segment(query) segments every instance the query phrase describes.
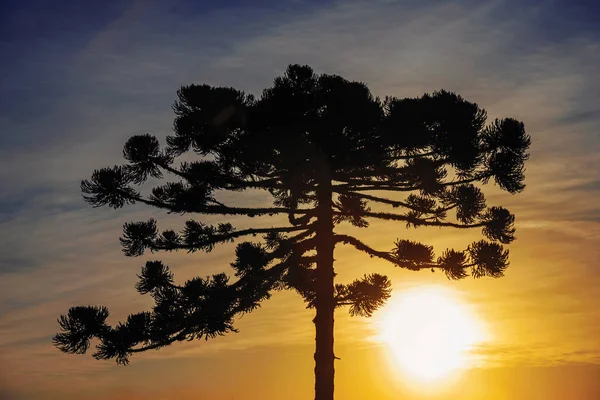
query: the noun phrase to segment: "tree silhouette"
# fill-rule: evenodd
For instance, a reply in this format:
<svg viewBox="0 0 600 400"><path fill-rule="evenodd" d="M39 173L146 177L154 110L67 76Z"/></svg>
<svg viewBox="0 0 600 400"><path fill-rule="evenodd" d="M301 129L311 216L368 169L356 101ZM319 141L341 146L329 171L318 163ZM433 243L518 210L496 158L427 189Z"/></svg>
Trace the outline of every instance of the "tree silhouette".
<svg viewBox="0 0 600 400"><path fill-rule="evenodd" d="M126 256L139 256L147 251L211 251L215 245L262 234L263 241L238 243L232 265L236 279L232 280L224 273L192 279L177 285L170 268L159 261L148 261L142 269L135 289L154 298L153 310L131 315L113 328L106 323L109 313L106 307L86 306L74 307L58 319L62 331L54 337L53 344L66 353L86 353L93 338L98 339L95 359L115 359L118 364L127 364L131 354L164 347L178 341L209 338L235 331L235 316L255 310L274 290L291 289L298 291L310 308L316 309L315 399L332 400L334 385L334 309L346 305L352 315L370 316L391 295L389 278L373 272L349 284L334 283L334 249L337 244L348 244L363 252L409 270L442 270L449 279L461 279L468 275L500 277L508 265L508 251L501 246L514 240L514 215L502 207L486 207L485 197L475 183L487 184L492 178L499 187L512 194L524 190L524 166L530 141L521 122L509 118L486 123L486 111L454 93L443 90L417 98L375 98L364 83L352 82L335 75L316 75L309 66L292 65L258 98L228 87L193 85L180 88L175 106L174 135L167 137L167 146L162 150L157 139L149 134L130 137L123 149L126 165L100 169L81 184L84 199L94 207L107 206L117 209L127 204L141 203L177 214L205 214L255 216L281 214L280 225L237 230L228 222L210 226L190 218L181 231L159 231L155 220L126 223L121 241ZM391 250L376 250L355 236L337 233L333 228L343 223L366 229L370 218L404 222L409 227L481 228L486 240L477 241L463 250L447 249L436 259L431 246L399 238ZM273 205L266 207L234 207L217 198L217 193L230 192L239 193L258 190L270 193ZM176 180L153 188L147 197L136 188L150 178L162 178L166 172ZM198 159L175 165L175 159L191 151ZM402 211L379 211L388 206Z"/></svg>

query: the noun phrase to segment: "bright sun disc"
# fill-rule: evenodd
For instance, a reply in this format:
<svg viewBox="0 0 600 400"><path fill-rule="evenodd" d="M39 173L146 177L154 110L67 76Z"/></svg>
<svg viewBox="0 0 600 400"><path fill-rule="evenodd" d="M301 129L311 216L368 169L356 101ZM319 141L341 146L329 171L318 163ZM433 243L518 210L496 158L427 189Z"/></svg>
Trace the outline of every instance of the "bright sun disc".
<svg viewBox="0 0 600 400"><path fill-rule="evenodd" d="M461 303L450 291L436 287L421 287L402 292L385 309L379 320L379 339L389 347L392 357L405 374L422 382L429 382L440 379L454 371L466 367L468 362L468 351L472 346L485 340L484 330L481 323L465 304Z"/></svg>

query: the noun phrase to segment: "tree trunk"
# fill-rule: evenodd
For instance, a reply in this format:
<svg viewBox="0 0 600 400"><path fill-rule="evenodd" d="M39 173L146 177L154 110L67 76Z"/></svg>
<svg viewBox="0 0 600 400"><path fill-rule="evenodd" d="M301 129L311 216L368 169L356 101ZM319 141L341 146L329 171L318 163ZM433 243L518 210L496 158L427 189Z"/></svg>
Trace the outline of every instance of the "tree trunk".
<svg viewBox="0 0 600 400"><path fill-rule="evenodd" d="M333 224L332 195L331 181L328 180L319 185L317 210L318 214L318 225L316 233L317 266L316 271L316 316L314 320L316 331L316 348L314 356L315 362L315 400L333 400L334 386L334 311L335 307L334 298L334 282L333 255L334 249Z"/></svg>

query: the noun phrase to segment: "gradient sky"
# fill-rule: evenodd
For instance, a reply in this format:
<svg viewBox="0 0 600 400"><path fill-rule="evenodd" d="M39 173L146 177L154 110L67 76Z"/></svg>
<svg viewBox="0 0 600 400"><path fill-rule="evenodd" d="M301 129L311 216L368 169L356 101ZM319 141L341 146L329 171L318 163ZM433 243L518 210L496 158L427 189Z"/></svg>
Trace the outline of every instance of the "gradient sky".
<svg viewBox="0 0 600 400"><path fill-rule="evenodd" d="M121 162L121 146L130 135L151 132L162 138L169 133L173 116L170 107L179 86L193 82L232 86L257 94L291 63L311 64L318 72L335 73L367 83L375 94L412 97L441 88L453 90L486 108L491 117L513 117L524 121L533 141L524 194L509 196L491 187L486 192L490 204L505 206L517 215L517 239L511 246L511 266L503 279L449 282L440 274L406 272L341 249L336 257L340 281L348 281L372 270L389 274L397 291L416 285L444 285L474 308L494 333L494 340L476 350L483 362L466 373L462 383L436 395L438 399L600 399L600 275L597 271L600 254L600 6L595 0L421 1L168 1L0 1L0 399L311 399L313 326L300 298L292 293L277 293L262 309L239 320L240 333L213 341L178 344L168 349L136 356L128 368L82 356L64 355L51 346L51 338L58 328L56 318L74 304L102 304L110 307L112 323L151 304L132 289L145 258L124 258L117 241L124 221L146 219L153 211L139 207L116 211L89 208L80 197L79 182L96 168ZM336 314L337 398L418 399L424 397L396 380L393 369L381 367L382 346L367 340L373 333L369 320ZM375 247L387 250L397 237L419 239L440 249L468 244L480 234L426 229L404 231L404 225L375 223L361 234ZM224 246L207 255L153 255L172 265L178 279L228 270L233 246ZM178 220L159 213L162 226ZM240 227L249 226L246 220L232 220Z"/></svg>

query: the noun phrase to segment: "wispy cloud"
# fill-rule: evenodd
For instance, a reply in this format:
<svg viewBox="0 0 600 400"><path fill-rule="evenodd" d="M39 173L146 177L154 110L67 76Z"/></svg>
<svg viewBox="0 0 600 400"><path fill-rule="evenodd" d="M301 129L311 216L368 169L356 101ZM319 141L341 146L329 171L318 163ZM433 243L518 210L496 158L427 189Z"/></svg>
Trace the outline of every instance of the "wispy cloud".
<svg viewBox="0 0 600 400"><path fill-rule="evenodd" d="M524 346L512 345L491 344L476 346L469 351L474 356L478 356L484 359L483 366L487 367L512 366L516 365L523 366L553 366L557 365L570 364L590 363L594 364L600 362L600 350L596 348L589 348L573 351L569 351L559 344L555 343L544 343Z"/></svg>

